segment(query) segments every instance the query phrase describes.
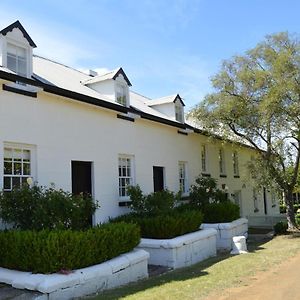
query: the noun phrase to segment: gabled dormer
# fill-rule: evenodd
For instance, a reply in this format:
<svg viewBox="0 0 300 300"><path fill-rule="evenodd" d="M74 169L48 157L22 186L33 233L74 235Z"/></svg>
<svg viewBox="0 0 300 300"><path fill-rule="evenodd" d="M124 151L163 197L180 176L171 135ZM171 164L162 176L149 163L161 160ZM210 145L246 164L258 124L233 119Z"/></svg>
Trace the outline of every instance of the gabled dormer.
<svg viewBox="0 0 300 300"><path fill-rule="evenodd" d="M107 73L101 75L91 76L91 78L82 83L103 95L107 98L121 105L128 107L130 106L129 92L129 88L131 84L128 78L122 68L118 68Z"/></svg>
<svg viewBox="0 0 300 300"><path fill-rule="evenodd" d="M19 21L17 21L5 28L0 31L0 65L16 73L21 76L30 78L32 74L32 49L36 47L35 43L33 41Z"/></svg>
<svg viewBox="0 0 300 300"><path fill-rule="evenodd" d="M185 105L182 99L178 94L174 95L172 95L160 98L147 101L147 105L152 108L160 112L177 121L181 123L185 123L184 116L184 107Z"/></svg>

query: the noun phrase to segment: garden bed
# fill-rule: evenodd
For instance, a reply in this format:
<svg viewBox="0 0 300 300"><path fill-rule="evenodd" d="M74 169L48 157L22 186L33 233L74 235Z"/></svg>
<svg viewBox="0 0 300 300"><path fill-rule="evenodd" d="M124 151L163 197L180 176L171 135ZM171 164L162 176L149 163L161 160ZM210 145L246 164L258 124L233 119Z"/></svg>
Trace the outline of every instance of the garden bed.
<svg viewBox="0 0 300 300"><path fill-rule="evenodd" d="M80 269L75 270L66 275L57 273L48 275L44 274L33 274L30 272L24 272L0 268L0 282L11 285L16 288L21 289L35 290L47 295L48 299L67 299L89 295L95 293L108 289L116 287L148 277L148 262L149 254L142 250L134 250L100 264Z"/></svg>
<svg viewBox="0 0 300 300"><path fill-rule="evenodd" d="M207 229L212 228L216 230L217 230L217 250L222 251L230 251L232 248L232 238L235 236L239 236L244 235L247 239L248 235L248 220L245 218L241 218L228 223L204 223L199 227L202 229Z"/></svg>
<svg viewBox="0 0 300 300"><path fill-rule="evenodd" d="M170 239L156 239L142 238L140 243L137 247L137 249L142 249L150 253L149 264L166 266L175 269L192 265L205 259L216 255L216 247L217 231L214 229L204 229L206 230L201 230Z"/></svg>

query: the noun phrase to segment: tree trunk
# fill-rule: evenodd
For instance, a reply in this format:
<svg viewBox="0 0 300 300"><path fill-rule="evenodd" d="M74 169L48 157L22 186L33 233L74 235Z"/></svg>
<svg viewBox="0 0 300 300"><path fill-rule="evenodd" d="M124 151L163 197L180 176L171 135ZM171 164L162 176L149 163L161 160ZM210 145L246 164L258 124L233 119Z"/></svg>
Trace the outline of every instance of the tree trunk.
<svg viewBox="0 0 300 300"><path fill-rule="evenodd" d="M286 213L288 224L289 231L290 230L292 230L297 229L297 225L296 223L294 210L293 203L293 191L291 190L286 190L284 194L284 200L286 207Z"/></svg>

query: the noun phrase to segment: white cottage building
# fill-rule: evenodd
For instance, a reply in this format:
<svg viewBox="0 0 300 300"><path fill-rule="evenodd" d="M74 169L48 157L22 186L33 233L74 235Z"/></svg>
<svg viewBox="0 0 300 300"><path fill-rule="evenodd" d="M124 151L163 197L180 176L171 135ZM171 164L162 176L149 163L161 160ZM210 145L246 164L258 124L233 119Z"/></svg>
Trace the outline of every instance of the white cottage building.
<svg viewBox="0 0 300 300"><path fill-rule="evenodd" d="M18 186L30 177L41 185L49 185L54 182L57 187L76 193L83 191L89 192L99 201L101 208L97 210L93 220L95 224L128 211L127 205L130 200L126 194L126 184L139 184L144 192L148 193L165 188L175 191L181 190L188 196L190 186L199 174L216 178L220 187L225 190L240 206L242 216L248 217L250 222L257 224L268 222L279 215L279 206L273 193L267 187L260 192L253 188L246 166L254 152L250 147L224 141L220 138L210 139L200 130L185 123L183 100L178 94L157 99L150 99L132 91L130 81L121 67L103 75L91 71L87 74L48 59L33 54L33 49L37 47L18 20L0 31L0 178L0 188L9 191L14 186Z"/></svg>

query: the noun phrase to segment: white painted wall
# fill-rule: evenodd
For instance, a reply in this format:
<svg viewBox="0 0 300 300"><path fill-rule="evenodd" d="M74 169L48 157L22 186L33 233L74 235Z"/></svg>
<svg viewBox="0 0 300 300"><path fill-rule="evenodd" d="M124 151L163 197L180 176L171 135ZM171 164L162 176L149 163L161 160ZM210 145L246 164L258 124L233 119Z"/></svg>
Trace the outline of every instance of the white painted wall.
<svg viewBox="0 0 300 300"><path fill-rule="evenodd" d="M100 93L108 99L115 101L115 84L114 80L110 79L110 80L99 81L91 84L87 84L87 86L94 90L99 92Z"/></svg>
<svg viewBox="0 0 300 300"><path fill-rule="evenodd" d="M242 216L247 216L253 211L252 188L243 173L243 166L250 158L251 151L245 148L240 148L240 178L233 178L232 162L231 157L232 145L225 145L227 178L219 178L218 163L218 141L214 143L205 137L198 134L181 135L177 133L177 128L142 119L136 119L135 123L116 118L117 112L112 111L45 93L40 91L37 99L5 91L0 91L0 188L2 188L3 168L3 142L25 143L36 147L36 173L39 184L46 185L53 183L58 187L67 190L71 190L71 160L93 161L93 180L94 196L100 203L101 207L97 212L95 218L96 223L126 212L127 208L119 207L118 184L118 154L124 154L133 155L135 162L135 182L140 185L145 194L153 191L153 181L152 166L163 166L165 170L166 187L177 192L179 188L178 161L187 162L189 183L193 182L195 177L201 172L200 149L201 143L206 143L208 147L209 170L213 178L217 178L220 185L224 182L229 188L229 193L241 189L242 197ZM275 209L268 212L274 213Z"/></svg>

